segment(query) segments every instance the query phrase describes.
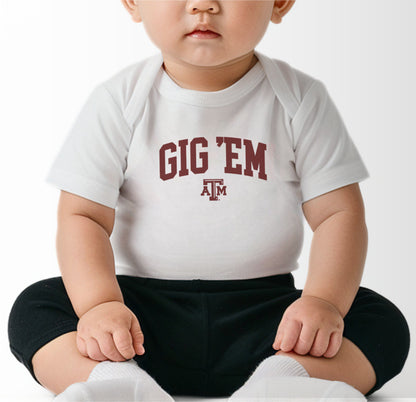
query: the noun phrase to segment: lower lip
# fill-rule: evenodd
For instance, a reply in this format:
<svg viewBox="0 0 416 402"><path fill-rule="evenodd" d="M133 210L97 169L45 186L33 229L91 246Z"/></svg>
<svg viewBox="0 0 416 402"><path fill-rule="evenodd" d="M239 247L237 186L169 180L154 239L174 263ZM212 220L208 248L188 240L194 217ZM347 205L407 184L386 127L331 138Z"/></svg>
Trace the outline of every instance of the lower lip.
<svg viewBox="0 0 416 402"><path fill-rule="evenodd" d="M195 31L187 35L188 36L200 39L213 39L219 37L220 35L211 31Z"/></svg>

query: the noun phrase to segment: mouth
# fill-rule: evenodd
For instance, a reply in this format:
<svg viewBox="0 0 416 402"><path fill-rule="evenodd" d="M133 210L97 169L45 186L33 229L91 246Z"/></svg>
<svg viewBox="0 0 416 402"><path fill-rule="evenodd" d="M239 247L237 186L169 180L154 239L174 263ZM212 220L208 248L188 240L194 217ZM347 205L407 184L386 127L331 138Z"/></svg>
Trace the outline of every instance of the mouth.
<svg viewBox="0 0 416 402"><path fill-rule="evenodd" d="M187 34L186 36L195 38L200 39L212 39L220 37L221 35L213 31L207 30L195 30L192 32Z"/></svg>

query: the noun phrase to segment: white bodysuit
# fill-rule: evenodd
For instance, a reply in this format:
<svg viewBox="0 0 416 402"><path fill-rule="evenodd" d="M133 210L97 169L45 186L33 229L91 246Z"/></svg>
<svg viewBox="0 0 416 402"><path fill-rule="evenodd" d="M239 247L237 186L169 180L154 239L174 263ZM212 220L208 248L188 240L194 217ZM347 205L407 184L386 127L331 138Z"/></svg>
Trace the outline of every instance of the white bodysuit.
<svg viewBox="0 0 416 402"><path fill-rule="evenodd" d="M369 174L334 104L323 83L281 61L254 51L259 61L243 77L226 89L213 92L196 91L182 88L169 77L162 67L163 59L160 53L128 67L96 87L81 110L47 175L47 182L59 188L115 209L115 225L110 238L114 253L117 274L179 280L202 279L218 280L254 278L290 272L298 268L297 260L302 249L304 220L301 203L335 189L368 178Z"/></svg>

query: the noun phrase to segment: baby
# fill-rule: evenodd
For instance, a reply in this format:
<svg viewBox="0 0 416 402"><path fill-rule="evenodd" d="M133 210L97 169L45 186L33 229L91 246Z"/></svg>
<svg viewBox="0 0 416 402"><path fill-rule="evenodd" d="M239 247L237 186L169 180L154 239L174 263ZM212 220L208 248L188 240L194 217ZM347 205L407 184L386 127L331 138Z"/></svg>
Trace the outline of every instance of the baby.
<svg viewBox="0 0 416 402"><path fill-rule="evenodd" d="M374 291L360 286L367 250L367 233L363 200L358 183L370 176L325 86L319 80L255 50L270 22L279 24L294 4L294 0L121 0L135 23L143 22L147 33L160 52L120 71L94 89L79 114L49 172L47 181L61 190L58 210L57 255L62 276L43 280L26 288L15 301L9 319L9 336L12 353L25 365L36 381L57 395L56 401L173 401L174 395L190 395L252 401L258 398L354 398L361 402L402 370L409 351L410 332L403 314L391 301ZM303 290L295 288L293 274L303 243L303 217L313 231L307 279Z"/></svg>

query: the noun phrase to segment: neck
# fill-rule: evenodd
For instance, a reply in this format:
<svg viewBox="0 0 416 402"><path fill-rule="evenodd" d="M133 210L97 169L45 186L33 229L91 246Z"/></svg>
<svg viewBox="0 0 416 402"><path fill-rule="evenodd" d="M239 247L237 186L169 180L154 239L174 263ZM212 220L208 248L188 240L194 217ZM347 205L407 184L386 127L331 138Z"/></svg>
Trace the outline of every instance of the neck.
<svg viewBox="0 0 416 402"><path fill-rule="evenodd" d="M163 57L164 61L163 68L173 81L177 83L182 88L200 91L218 91L226 88L232 85L248 72L257 62L257 57L252 52L240 58L218 66L197 66Z"/></svg>

